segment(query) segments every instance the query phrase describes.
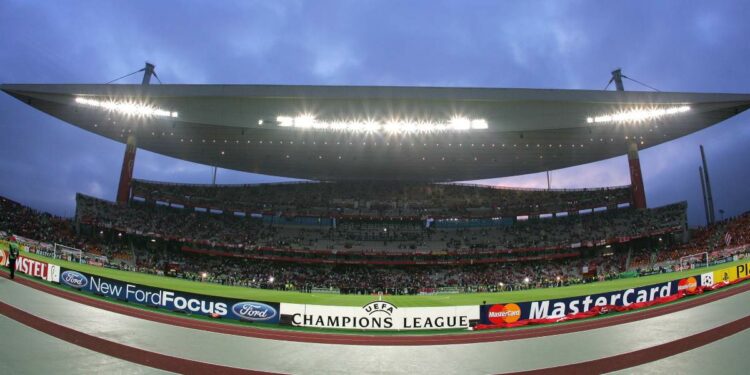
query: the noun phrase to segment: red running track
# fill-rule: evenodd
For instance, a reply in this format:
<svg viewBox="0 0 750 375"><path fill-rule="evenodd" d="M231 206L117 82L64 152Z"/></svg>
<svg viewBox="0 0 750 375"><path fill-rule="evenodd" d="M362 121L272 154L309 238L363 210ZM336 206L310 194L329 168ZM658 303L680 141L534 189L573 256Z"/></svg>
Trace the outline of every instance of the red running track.
<svg viewBox="0 0 750 375"><path fill-rule="evenodd" d="M0 301L0 313L23 324L40 331L85 348L135 363L168 371L190 374L207 373L238 374L257 374L261 372L198 361L152 352L118 343L80 332L36 316L4 303ZM661 359L699 347L750 328L750 315L715 328L670 342L631 352L589 361L523 372L528 374L557 373L582 374L587 373L596 374L624 369ZM738 288L716 293L722 297L713 299L714 300L734 295L748 289L748 284ZM23 284L31 286L46 286L24 279L18 279ZM700 299L706 301L711 296ZM538 331L543 329L533 329Z"/></svg>
<svg viewBox="0 0 750 375"><path fill-rule="evenodd" d="M377 335L303 332L279 329L261 328L210 322L195 319L179 317L108 302L50 286L24 278L17 278L19 283L50 294L76 302L129 316L170 325L232 335L277 340L329 344L402 346L462 344L525 339L576 332L606 327L650 318L675 312L712 302L750 290L750 283L742 284L734 288L716 292L686 301L655 308L591 320L524 329L512 329L479 333L419 335ZM7 276L6 272L0 270L0 275Z"/></svg>

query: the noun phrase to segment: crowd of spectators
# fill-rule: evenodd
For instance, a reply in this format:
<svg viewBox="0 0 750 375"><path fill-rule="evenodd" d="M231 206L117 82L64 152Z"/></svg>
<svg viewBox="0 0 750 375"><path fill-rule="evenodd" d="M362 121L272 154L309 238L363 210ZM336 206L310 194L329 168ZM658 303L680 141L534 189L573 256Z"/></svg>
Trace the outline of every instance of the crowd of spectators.
<svg viewBox="0 0 750 375"><path fill-rule="evenodd" d="M331 215L352 215L402 217L419 217L427 215L441 217L480 217L534 215L578 211L584 209L616 206L630 201L630 186L606 188L563 190L521 189L455 184L431 184L396 181L324 182L242 185L210 185L174 184L136 180L133 184L133 195L151 202L158 201L189 207L213 208L231 212L268 212L322 216Z"/></svg>
<svg viewBox="0 0 750 375"><path fill-rule="evenodd" d="M216 257L165 251L151 251L138 257L138 269L142 272L166 274L197 281L271 289L350 294L369 294L381 292L387 294L413 294L443 291L467 292L511 290L570 285L615 277L623 270L624 255L571 260L462 266L411 266L389 267L312 264L300 264L284 262L260 262L227 257Z"/></svg>
<svg viewBox="0 0 750 375"><path fill-rule="evenodd" d="M688 257L695 258L684 261L706 261L706 258L716 258L721 256L721 252L736 245L742 245L750 243L750 211L733 218L729 218L706 226L693 229L689 232L690 237L689 241L676 246L658 251L654 249L641 251L633 257L630 263L630 268L639 269L679 266L680 259Z"/></svg>
<svg viewBox="0 0 750 375"><path fill-rule="evenodd" d="M118 262L133 262L132 252L124 244L115 244L96 236L82 237L76 234L73 223L71 219L57 216L35 210L4 197L0 197L0 230L9 230L15 235L20 236L53 245L57 243L85 251L92 254L104 256Z"/></svg>
<svg viewBox="0 0 750 375"><path fill-rule="evenodd" d="M120 230L128 233L174 239L184 242L204 244L248 251L261 247L314 250L349 251L459 251L490 249L564 248L590 246L595 243L612 239L628 240L658 233L684 230L686 222L686 203L681 203L645 210L622 208L555 218L539 218L514 222L510 225L479 228L445 228L441 229L429 228L420 220L391 221L375 220L339 220L337 224L310 226L291 226L267 224L263 220L229 213L200 212L190 209L135 202L127 206L79 195L77 201L77 221L94 227Z"/></svg>
<svg viewBox="0 0 750 375"><path fill-rule="evenodd" d="M13 233L18 235L35 239L40 241L74 243L75 241L75 234L71 225L70 219L59 217L46 213L37 211L6 198L0 196L0 230L7 229L12 229Z"/></svg>
<svg viewBox="0 0 750 375"><path fill-rule="evenodd" d="M176 208L147 205L134 207L120 206L84 197L83 204L78 207L79 219L87 217L100 226L137 225L139 230L131 236L140 240L130 244L114 229L75 232L73 220L38 212L6 199L1 199L0 229L31 238L80 248L87 252L107 255L112 259L123 259L116 254L127 254L134 268L142 272L160 273L198 281L276 289L319 292L367 294L380 292L394 294L489 291L561 286L616 277L626 270L628 254L627 247L620 247L618 251L589 251L584 255L559 259L469 264L411 265L396 266L282 262L185 252L181 246L166 246L171 241L154 241L150 235L167 236L172 230L182 236L205 233L210 239L258 244L269 239L283 247L313 241L312 237L340 236L347 242L354 233L377 231L380 224L361 222L327 229L322 235L317 229L290 229L307 233L289 242L282 242L288 228L277 228L249 218L230 215L180 211ZM556 243L559 232L578 233L598 233L594 238L614 236L623 239L648 230L656 230L684 224L685 204L677 204L649 210L622 209L564 218L530 220L516 223L509 227L452 230L431 230L412 224L392 223L384 228L397 233L401 227L405 237L417 233L425 241L468 247L467 257L487 246L503 243L492 238L507 238L508 232L518 237L507 241L513 242L536 236L535 244ZM724 222L722 233L731 233L731 243L740 244L750 242L750 213ZM689 246L705 246L703 239L713 236L699 232ZM659 249L656 255L677 256L672 251L687 245ZM632 263L652 251L634 249ZM582 237L567 237L565 241L584 241ZM357 241L382 243L382 238ZM403 242L397 238L386 240L395 243Z"/></svg>

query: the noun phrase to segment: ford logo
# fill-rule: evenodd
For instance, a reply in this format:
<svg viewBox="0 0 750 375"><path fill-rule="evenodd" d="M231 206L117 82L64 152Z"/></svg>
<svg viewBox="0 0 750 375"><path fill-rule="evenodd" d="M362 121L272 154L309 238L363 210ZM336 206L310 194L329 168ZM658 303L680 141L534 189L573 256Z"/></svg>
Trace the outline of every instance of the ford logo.
<svg viewBox="0 0 750 375"><path fill-rule="evenodd" d="M66 284L72 287L80 289L85 287L88 283L87 277L78 272L69 270L62 273L60 279Z"/></svg>
<svg viewBox="0 0 750 375"><path fill-rule="evenodd" d="M278 314L275 308L266 304L258 302L238 302L232 306L232 312L242 320L253 321L268 321L274 319Z"/></svg>

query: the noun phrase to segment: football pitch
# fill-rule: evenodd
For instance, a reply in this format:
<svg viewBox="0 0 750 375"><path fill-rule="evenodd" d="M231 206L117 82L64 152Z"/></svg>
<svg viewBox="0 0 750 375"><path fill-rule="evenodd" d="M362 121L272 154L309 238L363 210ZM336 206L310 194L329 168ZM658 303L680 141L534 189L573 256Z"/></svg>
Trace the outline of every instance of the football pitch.
<svg viewBox="0 0 750 375"><path fill-rule="evenodd" d="M270 290L237 286L230 286L127 271L117 270L44 257L33 253L23 253L24 256L90 274L127 282L159 288L215 296L269 302L277 302L345 306L363 306L378 297L370 295L349 295ZM704 268L640 277L621 279L562 287L533 289L491 293L469 293L409 296L397 296L386 295L382 298L400 307L456 306L465 305L478 305L484 303L503 303L553 299L587 295L637 287L677 279L739 264L747 260L740 260Z"/></svg>

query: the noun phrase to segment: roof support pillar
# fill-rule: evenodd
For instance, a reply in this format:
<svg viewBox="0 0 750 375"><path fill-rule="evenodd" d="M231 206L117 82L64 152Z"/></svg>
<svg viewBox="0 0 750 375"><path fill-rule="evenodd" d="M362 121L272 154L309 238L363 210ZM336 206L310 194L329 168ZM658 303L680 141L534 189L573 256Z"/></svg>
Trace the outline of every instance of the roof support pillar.
<svg viewBox="0 0 750 375"><path fill-rule="evenodd" d="M645 190L643 182L640 162L639 157L638 146L635 140L634 140L629 143L628 154L628 159L631 182L631 203L634 208L644 209L647 207L645 194Z"/></svg>
<svg viewBox="0 0 750 375"><path fill-rule="evenodd" d="M137 149L137 141L135 135L129 135L127 141L121 171L116 200L120 204L126 204L130 197L130 188L133 174L135 158Z"/></svg>
<svg viewBox="0 0 750 375"><path fill-rule="evenodd" d="M137 148L137 138L134 133L128 136L128 137L123 160L116 199L117 204L126 204L130 198L131 184L134 169L134 165ZM151 77L155 74L154 71L155 66L147 62L144 69L143 68L144 74L142 81L142 85L149 85Z"/></svg>
<svg viewBox="0 0 750 375"><path fill-rule="evenodd" d="M643 209L647 207L644 187L639 157L638 144L634 135L628 145L628 159L631 182L631 206L636 208ZM624 87L622 79L622 74L621 69L617 69L611 72L612 77L610 82L614 81L616 86L616 91L624 91Z"/></svg>

